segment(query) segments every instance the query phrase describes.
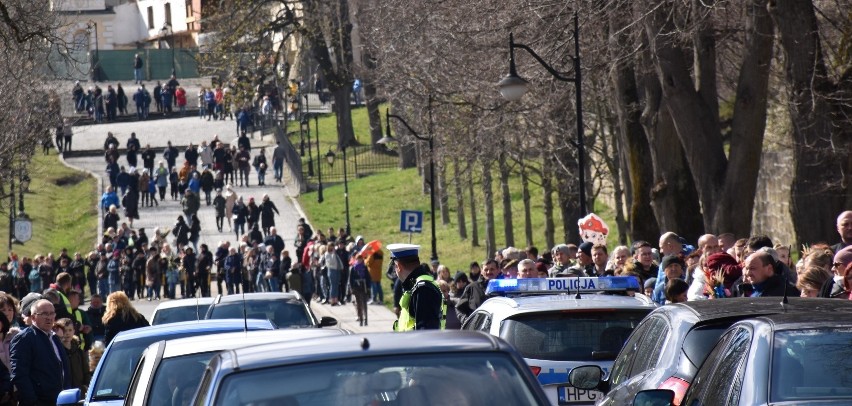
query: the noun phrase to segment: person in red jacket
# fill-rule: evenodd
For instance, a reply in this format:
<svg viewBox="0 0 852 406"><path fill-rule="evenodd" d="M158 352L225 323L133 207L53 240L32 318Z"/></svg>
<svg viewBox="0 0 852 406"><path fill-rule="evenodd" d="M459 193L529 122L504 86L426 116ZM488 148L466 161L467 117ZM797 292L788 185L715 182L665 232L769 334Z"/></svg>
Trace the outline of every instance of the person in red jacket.
<svg viewBox="0 0 852 406"><path fill-rule="evenodd" d="M178 106L181 117L185 116L186 112L187 98L186 94L186 90L181 86L176 89L175 94L176 102Z"/></svg>

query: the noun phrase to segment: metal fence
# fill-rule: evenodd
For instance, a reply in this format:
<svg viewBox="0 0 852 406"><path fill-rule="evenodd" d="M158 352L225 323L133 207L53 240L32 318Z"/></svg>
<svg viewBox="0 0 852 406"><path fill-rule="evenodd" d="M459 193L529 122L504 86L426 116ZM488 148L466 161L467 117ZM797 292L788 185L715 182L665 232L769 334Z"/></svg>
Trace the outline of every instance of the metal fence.
<svg viewBox="0 0 852 406"><path fill-rule="evenodd" d="M65 55L55 51L49 57L51 72L54 77L61 79L89 80L98 81L129 81L134 79L133 72L133 65L134 55L138 53L143 60L143 80L166 80L174 71L178 78L194 78L199 76L197 57L198 49L183 49L175 48L171 49L100 50L77 50Z"/></svg>
<svg viewBox="0 0 852 406"><path fill-rule="evenodd" d="M321 177L323 183L331 183L344 182L344 164L346 168L346 174L349 180L397 168L399 162L397 153L382 147L375 149L369 145L350 147L346 149L346 160L342 151L331 151L334 156L333 163L329 163L327 156L330 151L317 151L316 145L312 143L306 147L304 153L301 157L302 167L302 179L315 186ZM302 153L300 147L298 152Z"/></svg>

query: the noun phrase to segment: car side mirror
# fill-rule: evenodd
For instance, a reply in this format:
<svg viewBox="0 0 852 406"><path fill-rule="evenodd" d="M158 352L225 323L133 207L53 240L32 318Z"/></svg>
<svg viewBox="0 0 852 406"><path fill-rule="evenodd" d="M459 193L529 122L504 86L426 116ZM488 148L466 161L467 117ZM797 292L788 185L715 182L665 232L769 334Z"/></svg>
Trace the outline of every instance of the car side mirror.
<svg viewBox="0 0 852 406"><path fill-rule="evenodd" d="M331 317L323 316L325 317L321 317L319 326L322 327L329 327L334 326L338 324L338 322L335 318Z"/></svg>
<svg viewBox="0 0 852 406"><path fill-rule="evenodd" d="M569 372L568 379L569 383L576 388L588 390L597 389L602 381L603 373L602 369L596 365L586 365L574 368Z"/></svg>
<svg viewBox="0 0 852 406"><path fill-rule="evenodd" d="M654 389L650 390L643 390L637 393L633 401L633 406L670 406L673 404L674 396L674 391L666 389Z"/></svg>
<svg viewBox="0 0 852 406"><path fill-rule="evenodd" d="M57 397L56 404L60 406L73 405L77 404L82 400L82 396L81 392L79 388L69 389L61 391Z"/></svg>

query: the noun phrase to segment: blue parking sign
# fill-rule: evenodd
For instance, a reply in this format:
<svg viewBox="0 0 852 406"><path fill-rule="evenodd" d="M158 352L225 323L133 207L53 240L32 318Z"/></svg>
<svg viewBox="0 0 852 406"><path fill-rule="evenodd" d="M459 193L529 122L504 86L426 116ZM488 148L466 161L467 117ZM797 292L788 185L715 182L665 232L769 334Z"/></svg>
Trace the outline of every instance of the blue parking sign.
<svg viewBox="0 0 852 406"><path fill-rule="evenodd" d="M400 220L400 231L404 232L415 233L422 233L423 211L418 211L402 210Z"/></svg>

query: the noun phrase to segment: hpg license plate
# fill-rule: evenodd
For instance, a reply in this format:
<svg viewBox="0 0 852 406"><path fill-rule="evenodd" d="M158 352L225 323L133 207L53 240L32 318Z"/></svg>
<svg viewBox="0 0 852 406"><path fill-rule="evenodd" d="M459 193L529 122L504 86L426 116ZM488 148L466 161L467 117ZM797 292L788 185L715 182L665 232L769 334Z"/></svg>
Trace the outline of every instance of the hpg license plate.
<svg viewBox="0 0 852 406"><path fill-rule="evenodd" d="M603 393L595 390L589 390L581 389L571 386L558 386L557 391L558 401L559 405L569 405L579 403L593 403L603 398Z"/></svg>

